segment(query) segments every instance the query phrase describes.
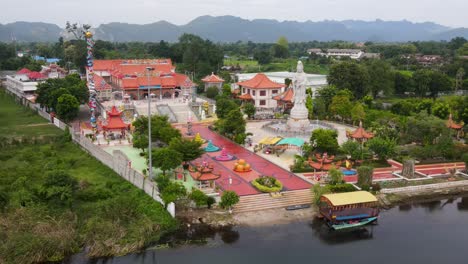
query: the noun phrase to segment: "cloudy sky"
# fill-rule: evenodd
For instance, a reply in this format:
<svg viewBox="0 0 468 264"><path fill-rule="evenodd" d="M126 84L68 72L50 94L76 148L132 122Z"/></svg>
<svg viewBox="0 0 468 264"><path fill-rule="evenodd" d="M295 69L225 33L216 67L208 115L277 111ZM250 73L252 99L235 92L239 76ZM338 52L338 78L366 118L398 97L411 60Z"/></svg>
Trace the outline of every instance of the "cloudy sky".
<svg viewBox="0 0 468 264"><path fill-rule="evenodd" d="M2 11L0 18L0 23L8 23L16 21L37 21L54 23L63 27L66 21L70 21L90 24L96 27L101 23L116 22L123 22L141 24L164 20L180 25L184 24L201 15L233 15L249 19L264 18L282 20L312 21L356 19L363 20L400 20L405 19L415 22L421 22L430 21L453 27L468 27L468 0L462 0L38 0L1 0Z"/></svg>

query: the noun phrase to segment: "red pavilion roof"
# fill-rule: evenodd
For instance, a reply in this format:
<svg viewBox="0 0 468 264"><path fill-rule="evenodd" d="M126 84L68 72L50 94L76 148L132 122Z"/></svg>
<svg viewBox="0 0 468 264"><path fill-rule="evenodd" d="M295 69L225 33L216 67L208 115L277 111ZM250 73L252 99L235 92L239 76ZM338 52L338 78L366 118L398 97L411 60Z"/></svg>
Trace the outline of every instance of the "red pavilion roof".
<svg viewBox="0 0 468 264"><path fill-rule="evenodd" d="M451 115L450 113L449 118L446 124L447 126L448 127L452 129L458 130L464 127L463 126L462 124L458 124L454 122L452 118L452 113Z"/></svg>
<svg viewBox="0 0 468 264"><path fill-rule="evenodd" d="M285 85L274 82L269 79L266 75L262 73L259 73L256 75L251 79L246 81L240 82L236 84L247 88L254 89L277 89L285 87Z"/></svg>
<svg viewBox="0 0 468 264"><path fill-rule="evenodd" d="M130 126L127 124L125 124L121 118L121 113L123 112L118 111L116 107L114 105L111 110L112 111L107 111L108 116L107 121L107 125L102 125L103 129L108 130L117 130L126 129Z"/></svg>
<svg viewBox="0 0 468 264"><path fill-rule="evenodd" d="M347 135L348 137L356 139L369 139L374 137L374 134L369 132L368 132L362 128L362 121L360 121L358 129L352 132L348 132Z"/></svg>
<svg viewBox="0 0 468 264"><path fill-rule="evenodd" d="M203 82L212 83L219 83L224 82L224 79L221 78L213 73L210 75L209 75L202 79Z"/></svg>

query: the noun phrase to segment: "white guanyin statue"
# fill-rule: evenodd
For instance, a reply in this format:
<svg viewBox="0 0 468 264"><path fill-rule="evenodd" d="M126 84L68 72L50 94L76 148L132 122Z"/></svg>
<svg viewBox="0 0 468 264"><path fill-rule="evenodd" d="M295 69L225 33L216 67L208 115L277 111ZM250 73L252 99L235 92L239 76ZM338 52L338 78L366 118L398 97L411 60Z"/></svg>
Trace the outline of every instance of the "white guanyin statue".
<svg viewBox="0 0 468 264"><path fill-rule="evenodd" d="M294 105L291 110L290 117L288 120L287 125L291 128L302 128L308 127L310 123L308 119L308 111L305 104L306 102L306 75L303 69L303 65L301 61L298 61L297 67L297 71L294 78L293 82L294 94L293 101Z"/></svg>

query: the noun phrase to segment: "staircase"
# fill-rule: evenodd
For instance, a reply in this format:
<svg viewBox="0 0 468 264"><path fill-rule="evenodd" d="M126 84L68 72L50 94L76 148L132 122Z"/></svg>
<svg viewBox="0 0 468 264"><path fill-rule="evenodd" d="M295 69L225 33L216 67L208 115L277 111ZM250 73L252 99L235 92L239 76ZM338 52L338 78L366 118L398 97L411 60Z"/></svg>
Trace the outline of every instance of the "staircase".
<svg viewBox="0 0 468 264"><path fill-rule="evenodd" d="M176 116L172 110L169 106L170 105L164 104L159 104L161 105L157 105L157 109L159 113L159 115L164 115L168 116L168 119L170 123L177 123L177 121L178 121Z"/></svg>
<svg viewBox="0 0 468 264"><path fill-rule="evenodd" d="M169 105L169 106L176 117L178 122L181 123L186 123L188 119L188 113L192 111L188 105ZM198 120L197 116L192 112L191 114L192 122L197 122Z"/></svg>
<svg viewBox="0 0 468 264"><path fill-rule="evenodd" d="M234 205L233 211L238 213L241 212L253 211L284 207L296 205L311 204L313 197L312 191L309 189L303 189L305 190L300 190L281 192L282 196L273 198L269 193L262 194L245 196L241 196L238 204Z"/></svg>

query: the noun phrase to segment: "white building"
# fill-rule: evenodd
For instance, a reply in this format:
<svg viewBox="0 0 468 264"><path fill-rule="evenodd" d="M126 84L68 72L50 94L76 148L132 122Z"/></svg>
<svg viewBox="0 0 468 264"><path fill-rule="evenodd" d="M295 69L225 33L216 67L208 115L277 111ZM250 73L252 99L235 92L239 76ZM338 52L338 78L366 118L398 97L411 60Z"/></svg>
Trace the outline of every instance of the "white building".
<svg viewBox="0 0 468 264"><path fill-rule="evenodd" d="M306 74L306 88L311 88L314 96L319 89L327 85L327 76L318 74ZM268 72L264 73L270 80L276 83L284 84L286 79L294 80L295 72ZM243 73L241 74L235 74L240 83L241 82L252 79L257 73ZM276 94L272 95L275 96Z"/></svg>
<svg viewBox="0 0 468 264"><path fill-rule="evenodd" d="M277 101L273 99L273 97L283 92L285 87L284 82L282 83L275 82L269 79L264 73L259 73L247 80L237 82L236 84L240 87L240 94L239 98L245 101L249 101L253 102L256 107L261 108L277 108Z"/></svg>
<svg viewBox="0 0 468 264"><path fill-rule="evenodd" d="M339 58L348 57L352 59L373 58L379 58L381 54L375 53L366 53L359 49L329 49L325 51L324 51L320 49L308 49L307 51L309 55L311 54L315 54L321 56Z"/></svg>

